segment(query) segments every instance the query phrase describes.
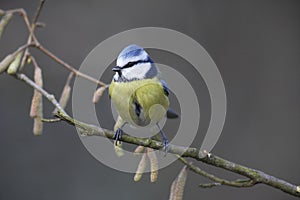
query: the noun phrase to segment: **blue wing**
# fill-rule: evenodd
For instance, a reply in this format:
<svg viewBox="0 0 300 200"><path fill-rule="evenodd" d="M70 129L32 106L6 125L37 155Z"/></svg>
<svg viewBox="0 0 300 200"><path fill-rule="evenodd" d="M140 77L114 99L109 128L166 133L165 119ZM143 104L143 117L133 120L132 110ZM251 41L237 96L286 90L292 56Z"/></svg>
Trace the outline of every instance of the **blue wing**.
<svg viewBox="0 0 300 200"><path fill-rule="evenodd" d="M180 116L174 111L170 108L167 110L166 116L168 116L166 117L172 119L177 118ZM169 96L170 92L170 91L165 81L164 80L160 80L161 83L165 94L167 96Z"/></svg>
<svg viewBox="0 0 300 200"><path fill-rule="evenodd" d="M166 82L164 80L160 80L161 84L162 84L165 95L168 96L169 94L169 88L167 86Z"/></svg>

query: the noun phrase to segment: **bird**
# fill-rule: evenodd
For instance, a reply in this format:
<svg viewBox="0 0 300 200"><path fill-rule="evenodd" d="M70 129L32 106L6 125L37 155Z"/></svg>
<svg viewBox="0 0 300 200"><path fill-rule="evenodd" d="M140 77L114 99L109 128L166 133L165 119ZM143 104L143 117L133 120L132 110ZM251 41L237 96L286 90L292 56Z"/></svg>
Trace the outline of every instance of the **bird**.
<svg viewBox="0 0 300 200"><path fill-rule="evenodd" d="M115 140L115 144L118 144L122 136L123 132L122 128L127 124L135 126L141 126L154 125L158 127L161 135L164 150L167 151L169 142L165 134L159 125L160 120L165 116L168 118L177 118L178 114L169 108L169 101L168 96L170 91L165 81L161 79L159 70L154 62L143 48L137 45L133 44L124 48L117 57L116 66L111 69L115 72L109 87L109 96L115 106L119 116L115 125L113 139Z"/></svg>

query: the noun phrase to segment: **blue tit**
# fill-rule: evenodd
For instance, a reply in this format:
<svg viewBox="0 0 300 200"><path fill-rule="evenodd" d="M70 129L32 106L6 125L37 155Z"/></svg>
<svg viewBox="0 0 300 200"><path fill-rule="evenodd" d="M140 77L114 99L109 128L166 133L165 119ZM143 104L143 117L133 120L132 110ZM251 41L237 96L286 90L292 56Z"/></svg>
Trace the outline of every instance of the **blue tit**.
<svg viewBox="0 0 300 200"><path fill-rule="evenodd" d="M150 124L158 126L161 134L165 150L167 149L168 141L164 133L159 126L158 123L166 114L168 118L175 118L179 116L169 109L169 98L168 100L169 90L165 82L158 77L159 71L157 67L146 51L142 48L136 45L130 45L123 49L119 55L116 62L117 65L112 69L115 73L109 88L109 95L117 110L119 116L114 128L115 133L114 138L117 144L121 137L123 132L122 129L126 123L136 126L146 126Z"/></svg>

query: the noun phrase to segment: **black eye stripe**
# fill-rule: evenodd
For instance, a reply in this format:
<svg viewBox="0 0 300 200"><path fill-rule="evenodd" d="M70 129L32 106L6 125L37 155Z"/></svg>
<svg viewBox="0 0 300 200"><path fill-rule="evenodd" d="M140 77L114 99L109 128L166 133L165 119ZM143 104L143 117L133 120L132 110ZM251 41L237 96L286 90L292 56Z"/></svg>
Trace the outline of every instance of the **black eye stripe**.
<svg viewBox="0 0 300 200"><path fill-rule="evenodd" d="M124 66L121 68L127 68L131 67L136 64L140 62L138 61L134 61L136 62L130 62L128 63Z"/></svg>
<svg viewBox="0 0 300 200"><path fill-rule="evenodd" d="M148 59L146 60L140 60L132 62L128 62L127 64L122 67L122 69L129 68L139 63L152 63L152 61Z"/></svg>

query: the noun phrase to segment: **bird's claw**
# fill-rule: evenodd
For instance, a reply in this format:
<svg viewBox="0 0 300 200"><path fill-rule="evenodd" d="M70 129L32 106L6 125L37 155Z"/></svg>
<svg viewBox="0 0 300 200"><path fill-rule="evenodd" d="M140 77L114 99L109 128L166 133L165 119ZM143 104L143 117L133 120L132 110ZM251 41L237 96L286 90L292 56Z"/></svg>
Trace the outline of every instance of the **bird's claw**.
<svg viewBox="0 0 300 200"><path fill-rule="evenodd" d="M121 141L120 142L123 132L121 128L118 128L114 134L113 138L115 141L115 145L118 145L118 142L120 145Z"/></svg>
<svg viewBox="0 0 300 200"><path fill-rule="evenodd" d="M163 138L163 149L165 153L165 157L168 152L169 150L169 143L167 139L165 138Z"/></svg>

